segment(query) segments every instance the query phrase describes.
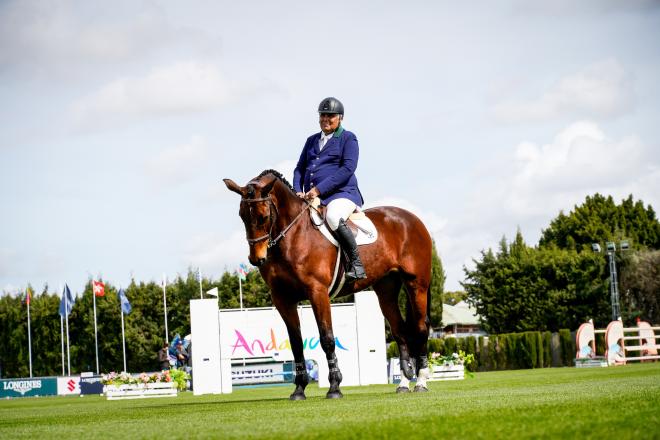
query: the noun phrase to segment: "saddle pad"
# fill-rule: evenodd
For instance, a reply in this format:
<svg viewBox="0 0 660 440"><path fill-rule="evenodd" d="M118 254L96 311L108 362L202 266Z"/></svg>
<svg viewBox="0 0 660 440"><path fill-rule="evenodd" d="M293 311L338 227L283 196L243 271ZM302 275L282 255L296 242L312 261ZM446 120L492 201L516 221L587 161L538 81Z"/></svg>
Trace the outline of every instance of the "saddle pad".
<svg viewBox="0 0 660 440"><path fill-rule="evenodd" d="M360 211L353 214L348 219L358 227L355 239L358 246L373 243L377 240L378 234L376 227L373 223L363 212ZM334 246L339 247L339 245L337 241L331 233L327 225L315 209L310 210L312 220L315 225L321 225L317 227L322 233Z"/></svg>

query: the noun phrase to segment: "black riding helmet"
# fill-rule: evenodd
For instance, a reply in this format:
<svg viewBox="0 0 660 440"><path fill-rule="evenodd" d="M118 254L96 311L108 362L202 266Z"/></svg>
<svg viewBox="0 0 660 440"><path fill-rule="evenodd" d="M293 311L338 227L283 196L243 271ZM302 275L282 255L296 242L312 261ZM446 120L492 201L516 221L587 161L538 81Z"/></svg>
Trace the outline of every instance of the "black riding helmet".
<svg viewBox="0 0 660 440"><path fill-rule="evenodd" d="M342 103L337 99L333 97L328 97L323 100L319 105L318 110L319 114L335 114L344 115L344 108Z"/></svg>

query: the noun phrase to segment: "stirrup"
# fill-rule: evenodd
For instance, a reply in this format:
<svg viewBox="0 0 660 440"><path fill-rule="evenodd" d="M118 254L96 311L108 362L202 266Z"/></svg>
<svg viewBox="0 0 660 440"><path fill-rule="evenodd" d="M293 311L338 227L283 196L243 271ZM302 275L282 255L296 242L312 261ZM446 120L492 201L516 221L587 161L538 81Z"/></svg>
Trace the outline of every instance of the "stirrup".
<svg viewBox="0 0 660 440"><path fill-rule="evenodd" d="M356 265L358 264L352 264L350 268L344 273L347 278L355 280L366 279L367 277L366 273L362 264Z"/></svg>

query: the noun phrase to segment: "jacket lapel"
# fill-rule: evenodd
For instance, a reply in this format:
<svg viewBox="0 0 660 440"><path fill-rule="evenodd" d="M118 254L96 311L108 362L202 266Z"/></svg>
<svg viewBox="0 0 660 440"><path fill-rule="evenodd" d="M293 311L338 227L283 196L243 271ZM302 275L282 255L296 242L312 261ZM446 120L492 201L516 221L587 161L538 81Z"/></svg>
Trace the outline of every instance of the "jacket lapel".
<svg viewBox="0 0 660 440"><path fill-rule="evenodd" d="M321 151L319 147L319 143L321 135L319 132L312 140L312 144L313 150L316 155L318 155L322 152Z"/></svg>

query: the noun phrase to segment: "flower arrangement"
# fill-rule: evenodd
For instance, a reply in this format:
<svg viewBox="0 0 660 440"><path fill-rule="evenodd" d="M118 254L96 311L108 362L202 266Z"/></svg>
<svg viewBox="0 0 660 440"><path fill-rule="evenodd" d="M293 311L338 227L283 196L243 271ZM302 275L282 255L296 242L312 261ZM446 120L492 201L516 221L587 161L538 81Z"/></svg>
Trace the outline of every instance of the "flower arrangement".
<svg viewBox="0 0 660 440"><path fill-rule="evenodd" d="M463 365L466 367L470 365L474 362L474 355L470 354L466 355L464 351L460 350L458 353L454 353L450 355L444 355L435 352L431 353L429 360L429 365L432 366L455 365Z"/></svg>
<svg viewBox="0 0 660 440"><path fill-rule="evenodd" d="M134 385L154 383L166 383L175 382L179 391L184 391L186 388L186 382L190 379L190 375L183 370L173 369L169 370L165 370L150 375L146 373L142 373L136 377L126 372L118 374L114 372L102 376L102 383L105 385L113 385L117 386L122 385Z"/></svg>

